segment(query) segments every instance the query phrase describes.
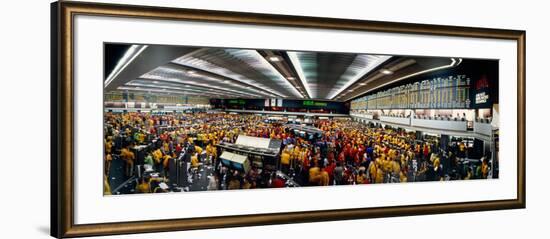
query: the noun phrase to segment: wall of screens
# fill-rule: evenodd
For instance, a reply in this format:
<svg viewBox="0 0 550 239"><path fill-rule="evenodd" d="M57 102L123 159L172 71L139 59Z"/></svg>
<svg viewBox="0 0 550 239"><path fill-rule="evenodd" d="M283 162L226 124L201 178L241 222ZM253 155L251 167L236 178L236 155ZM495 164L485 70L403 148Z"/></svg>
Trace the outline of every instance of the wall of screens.
<svg viewBox="0 0 550 239"><path fill-rule="evenodd" d="M195 96L171 95L165 95L153 94L137 92L130 92L115 91L111 92L106 92L104 95L104 102L137 102L135 103L143 102L154 103L177 104L209 104L209 99L205 97Z"/></svg>
<svg viewBox="0 0 550 239"><path fill-rule="evenodd" d="M447 77L439 77L431 79L399 86L361 97L352 101L351 106L351 110L370 109L403 109L426 108L447 108L451 109L456 108L462 109L466 108L470 108L471 104L470 93L471 79L465 75L452 75Z"/></svg>
<svg viewBox="0 0 550 239"><path fill-rule="evenodd" d="M464 59L462 64L458 67L453 69L425 76L421 76L407 80L400 85L393 85L372 93L370 93L355 99L350 102L350 109L353 111L361 110L390 109L459 109L482 108L491 108L492 104L498 103L498 60L490 60Z"/></svg>

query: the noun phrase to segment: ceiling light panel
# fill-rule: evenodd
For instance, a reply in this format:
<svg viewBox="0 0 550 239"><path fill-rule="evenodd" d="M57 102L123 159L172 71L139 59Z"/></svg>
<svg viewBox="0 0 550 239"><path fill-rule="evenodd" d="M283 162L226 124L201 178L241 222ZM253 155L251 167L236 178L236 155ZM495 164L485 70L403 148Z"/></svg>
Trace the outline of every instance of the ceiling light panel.
<svg viewBox="0 0 550 239"><path fill-rule="evenodd" d="M183 86L185 87L173 87L175 86L165 87L153 84L132 83L130 83L125 86L131 86L143 88L147 88L165 90L170 91L168 90L173 90L188 91L200 93L215 93L231 95L232 95L236 96L240 94L236 94L214 90L201 88L189 87ZM245 95L240 95L243 96Z"/></svg>
<svg viewBox="0 0 550 239"><path fill-rule="evenodd" d="M267 92L273 97L280 97L301 96L295 90L290 83L289 84L271 64L255 50L227 49L204 48L202 49L174 60L173 63L179 64L183 66L190 67L198 69L232 79L238 82L249 85Z"/></svg>
<svg viewBox="0 0 550 239"><path fill-rule="evenodd" d="M263 57L262 57L258 51L254 50L233 50L236 56L240 59L246 62L255 69L257 70L277 83L280 87L284 88L288 92L292 92L295 96L299 98L303 98L303 96L286 78ZM281 57L277 57L277 61L281 61L282 59Z"/></svg>
<svg viewBox="0 0 550 239"><path fill-rule="evenodd" d="M362 78L374 69L391 58L391 56L381 55L374 55L362 54L357 56L352 63L340 77L340 79L336 82L335 86L328 95L327 99L333 99L339 94Z"/></svg>
<svg viewBox="0 0 550 239"><path fill-rule="evenodd" d="M287 54L299 77L308 94L312 98L318 98L315 90L315 83L317 76L317 62L315 53L305 52L298 52L288 51Z"/></svg>
<svg viewBox="0 0 550 239"><path fill-rule="evenodd" d="M211 85L199 83L193 81L189 81L176 79L170 79L162 80L162 82L153 83L151 80L145 79L140 79L134 80L125 85L132 86L144 86L169 89L167 90L173 89L188 90L186 89L200 90L206 92L215 92L225 94L239 95L243 96L252 97L257 97L257 95L245 92L223 88L224 89L217 88L213 88Z"/></svg>
<svg viewBox="0 0 550 239"><path fill-rule="evenodd" d="M123 86L116 88L119 90L144 91L143 92L167 93L169 93L181 95L202 95L206 97L210 97L213 95L222 95L234 98L252 98L250 97L217 92L209 91L195 90L186 88L184 89L173 89L159 88L144 86L128 85L130 86Z"/></svg>
<svg viewBox="0 0 550 239"><path fill-rule="evenodd" d="M173 94L186 95L194 95L203 96L206 94L192 92L182 91L171 90L155 89L139 87L122 86L117 88L118 90L129 91L135 91L151 93L160 93L164 94L169 93Z"/></svg>
<svg viewBox="0 0 550 239"><path fill-rule="evenodd" d="M247 89L245 86L226 81L226 80L208 76L206 75L202 75L196 72L190 72L187 70L179 69L167 66L161 66L139 77L143 79L166 81L176 83L190 84L212 88L213 87L218 87L225 90L230 91L237 92L245 94L249 94L253 97L263 98L267 96L271 97L273 95L257 89Z"/></svg>
<svg viewBox="0 0 550 239"><path fill-rule="evenodd" d="M149 46L145 45L132 45L125 53L120 59L115 66L115 67L110 73L104 82L104 87L107 87L120 73L125 68L138 56Z"/></svg>

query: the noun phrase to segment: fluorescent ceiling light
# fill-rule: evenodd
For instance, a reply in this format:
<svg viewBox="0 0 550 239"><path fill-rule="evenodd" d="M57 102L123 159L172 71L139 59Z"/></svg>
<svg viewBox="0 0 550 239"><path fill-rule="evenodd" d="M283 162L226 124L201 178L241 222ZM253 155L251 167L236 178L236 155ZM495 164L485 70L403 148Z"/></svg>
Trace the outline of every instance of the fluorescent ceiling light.
<svg viewBox="0 0 550 239"><path fill-rule="evenodd" d="M258 51L253 51L249 52L245 52L248 53L245 60L249 60L248 62L255 68L260 70L263 74L276 81L278 85L288 90L290 89L295 96L303 97L293 85L272 65L267 62L261 55ZM278 56L274 56L279 59L277 61L283 60Z"/></svg>
<svg viewBox="0 0 550 239"><path fill-rule="evenodd" d="M180 94L185 93L183 94L192 93L198 95L204 94L205 90L188 89L178 88L167 89L165 88L145 87L132 87L125 86L121 87L118 87L118 90L124 90L143 91L147 92L168 93ZM235 94L221 93L222 94L231 97L248 97L245 95L239 94ZM214 92L219 93L218 91L211 91Z"/></svg>
<svg viewBox="0 0 550 239"><path fill-rule="evenodd" d="M174 60L171 62L173 63L188 67L194 68L222 76L226 78L232 79L243 84L254 86L257 89L261 89L260 94L279 97L287 97L287 96L255 80L250 79L243 75L234 72L227 68L222 67L197 57L195 55L204 53L208 54L208 48L203 48L190 54L185 55ZM264 57L260 55L257 51L253 50L227 49L223 51L230 57L233 57L243 61L250 65L257 66L256 70L258 70L267 76L274 74L270 72L268 67L264 65L269 65L269 67L273 68ZM278 79L272 79L276 81Z"/></svg>
<svg viewBox="0 0 550 239"><path fill-rule="evenodd" d="M104 83L104 87L106 87L125 69L136 57L140 55L142 51L146 49L149 46L145 45L132 45L125 53L117 63L115 67L111 72L107 78Z"/></svg>
<svg viewBox="0 0 550 239"><path fill-rule="evenodd" d="M169 87L178 87L174 85L178 85L180 86L185 84L194 87L202 87L207 89L211 89L213 86L209 84L205 84L192 80L184 80L176 78L167 78L159 76L154 74L149 73L142 76L138 79L127 83L127 85L136 85L135 81L142 82L145 80L149 80L154 79L159 81L166 82L171 86ZM257 97L259 98L260 96L255 94L244 91L240 91L228 88L224 88L224 89L220 91L226 92L235 93Z"/></svg>
<svg viewBox="0 0 550 239"><path fill-rule="evenodd" d="M139 77L141 79L158 80L172 82L181 84L202 85L211 89L212 85L199 83L197 80L188 80L186 76L184 75L182 70L170 68L170 67L161 66ZM197 75L195 76L202 80L209 81L219 83L225 82L224 80L202 75ZM244 89L247 89L243 86L238 84L234 84L229 82L224 84L226 84L243 89L242 93L249 93ZM271 94L255 89L249 88L248 91L253 91L253 92L271 96ZM226 91L237 91L235 90L230 90L225 86ZM255 96L260 97L256 95L249 94Z"/></svg>
<svg viewBox="0 0 550 239"><path fill-rule="evenodd" d="M269 61L276 62L282 61L281 57L277 56L270 56L268 57Z"/></svg>
<svg viewBox="0 0 550 239"><path fill-rule="evenodd" d="M391 58L391 56L383 55L368 55L364 54L362 55L357 55L357 56L352 63L341 76L339 82L345 82L343 86L338 89L328 96L328 99L332 99L362 78L367 74L377 67Z"/></svg>
<svg viewBox="0 0 550 239"><path fill-rule="evenodd" d="M297 52L288 51L287 54L289 56L290 60L298 74L299 78L306 90L306 91L311 98L315 98L315 97L312 93L308 84L308 80L305 75L303 69L303 68L297 55Z"/></svg>
<svg viewBox="0 0 550 239"><path fill-rule="evenodd" d="M388 69L382 69L381 68L380 73L387 75L390 75L394 73L394 72Z"/></svg>

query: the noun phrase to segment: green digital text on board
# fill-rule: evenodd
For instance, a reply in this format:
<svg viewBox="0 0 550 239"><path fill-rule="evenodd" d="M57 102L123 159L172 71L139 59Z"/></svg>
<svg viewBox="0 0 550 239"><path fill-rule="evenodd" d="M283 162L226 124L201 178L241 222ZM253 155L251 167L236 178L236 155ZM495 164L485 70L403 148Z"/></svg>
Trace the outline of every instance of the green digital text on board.
<svg viewBox="0 0 550 239"><path fill-rule="evenodd" d="M328 105L327 104L326 102L321 102L309 100L305 100L307 101L303 101L303 106L320 106L324 107Z"/></svg>
<svg viewBox="0 0 550 239"><path fill-rule="evenodd" d="M229 100L229 104L234 104L245 105L246 101L244 100L235 99L233 100Z"/></svg>

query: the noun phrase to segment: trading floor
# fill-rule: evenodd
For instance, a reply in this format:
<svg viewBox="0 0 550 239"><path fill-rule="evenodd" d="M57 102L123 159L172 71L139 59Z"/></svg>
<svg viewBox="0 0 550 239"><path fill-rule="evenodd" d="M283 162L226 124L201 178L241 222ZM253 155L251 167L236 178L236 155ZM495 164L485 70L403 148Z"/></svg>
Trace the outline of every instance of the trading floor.
<svg viewBox="0 0 550 239"><path fill-rule="evenodd" d="M104 47L103 111L104 125L104 195L271 188L406 183L499 178L499 61L494 59L475 59L446 56L416 56L363 53L299 51L278 49L250 49L190 46L106 43Z"/></svg>
<svg viewBox="0 0 550 239"><path fill-rule="evenodd" d="M349 118L327 119L312 119L307 125L296 123L296 118L261 116L253 114L233 114L217 112L169 113L119 113L107 112L105 116L105 194L151 193L218 190L343 185L481 179L497 176L488 163L491 155L486 153L482 155L476 154L466 139L458 138L442 144L440 136L428 135L418 138L415 132L393 127L353 121ZM252 144L262 140L268 140L267 147Z"/></svg>

